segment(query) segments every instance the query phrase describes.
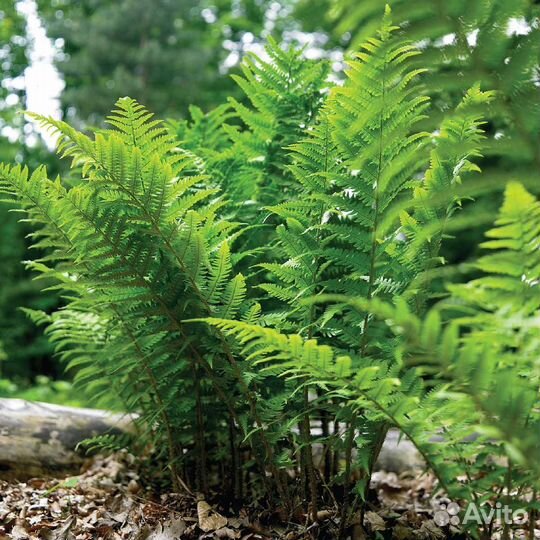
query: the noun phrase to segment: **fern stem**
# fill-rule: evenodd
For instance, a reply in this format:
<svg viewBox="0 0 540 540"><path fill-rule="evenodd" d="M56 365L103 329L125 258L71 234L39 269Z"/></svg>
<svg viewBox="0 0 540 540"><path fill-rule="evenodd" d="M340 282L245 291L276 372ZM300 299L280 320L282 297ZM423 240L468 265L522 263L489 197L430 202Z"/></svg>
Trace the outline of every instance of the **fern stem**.
<svg viewBox="0 0 540 540"><path fill-rule="evenodd" d="M366 500L373 473L373 469L381 451L388 431L388 423L382 423L377 434L369 462L369 468L366 475L365 482L364 501ZM365 515L365 504L362 504L360 508L360 523L363 524ZM357 494L356 500L358 500L358 496Z"/></svg>
<svg viewBox="0 0 540 540"><path fill-rule="evenodd" d="M190 348L194 355L197 361L203 368L213 383L214 387L219 396L227 406L232 419L240 426L242 425L234 407L223 389L217 380L214 371L207 361L202 357L200 355L196 348L190 343ZM254 446L253 442L250 438L250 443L253 449L253 453L259 467L263 484L268 493L271 493L267 481L264 462L261 459L259 454ZM247 435L245 431L243 435Z"/></svg>
<svg viewBox="0 0 540 540"><path fill-rule="evenodd" d="M375 280L377 237L379 222L380 188L384 142L384 123L383 112L385 108L386 82L386 69L387 61L385 52L381 77L381 95L382 99L381 110L379 113L379 141L377 171L377 175L374 187L374 211L370 250L369 259L370 258L367 297L368 301L372 298ZM350 431L347 438L346 449L346 466L344 483L345 487L344 499L342 508L340 528L338 537L342 539L346 525L350 495L350 462L352 458L352 447L354 443L354 431L356 427L357 413L355 410L351 422ZM364 319L363 329L361 343L360 347L361 351L361 356L365 356L368 343L368 330L370 318L370 313L366 312Z"/></svg>
<svg viewBox="0 0 540 540"><path fill-rule="evenodd" d="M354 443L354 437L358 413L354 411L347 431L345 449L345 460L344 483L344 490L343 499L340 516L340 524L337 538L340 540L344 537L345 529L347 524L349 512L350 489L351 477L351 471L352 451Z"/></svg>
<svg viewBox="0 0 540 540"><path fill-rule="evenodd" d="M201 393L201 386L199 369L195 368L194 380L195 386L196 410L196 437L198 454L196 457L197 468L198 486L204 495L207 491L208 487L207 482L207 461L205 443L205 429Z"/></svg>
<svg viewBox="0 0 540 540"><path fill-rule="evenodd" d="M306 487L308 488L310 497L310 509L308 508L308 515L311 514L311 518L313 522L317 522L317 482L314 468L312 451L310 418L308 410L309 406L309 388L306 382L303 390L303 394L302 398L304 411L300 424L300 430L302 438L303 448L302 452L303 458L301 462L302 466L302 484L304 491L304 499L307 499Z"/></svg>
<svg viewBox="0 0 540 540"><path fill-rule="evenodd" d="M507 506L511 505L512 501L512 484L513 462L509 457L505 480L506 495L505 500ZM509 525L508 520L504 519L503 522L503 531L502 540L509 540L510 536L510 529Z"/></svg>
<svg viewBox="0 0 540 540"><path fill-rule="evenodd" d="M331 475L333 476L338 475L340 454L339 449L336 444L336 448L334 448L332 456L332 464ZM339 434L340 429L339 428L339 422L337 418L335 418L333 424L333 438L336 442L340 435Z"/></svg>
<svg viewBox="0 0 540 540"><path fill-rule="evenodd" d="M133 344L136 350L152 388L166 431L168 443L169 465L171 472L172 480L174 489L179 492L182 487L188 494L192 494L186 483L181 479L176 466L177 459L171 421L164 403L160 395L158 383L151 368L146 361L146 357L136 338L124 321L115 305L111 303L111 307L117 316L130 340Z"/></svg>
<svg viewBox="0 0 540 540"><path fill-rule="evenodd" d="M535 507L531 507L529 512L528 527L528 536L529 540L534 540L535 536L535 523L536 519L537 511ZM531 501L534 505L537 499L537 491L535 488L532 493Z"/></svg>
<svg viewBox="0 0 540 540"><path fill-rule="evenodd" d="M330 449L331 447L329 440L329 421L327 411L323 408L321 411L321 428L322 436L325 441L324 451L323 474L324 481L327 483L329 482L331 475L331 467L332 457Z"/></svg>
<svg viewBox="0 0 540 540"><path fill-rule="evenodd" d="M240 458L236 441L236 437L234 421L229 420L229 440L231 464L231 469L229 477L231 478L233 497L234 501L240 501L242 497L242 481L240 465Z"/></svg>

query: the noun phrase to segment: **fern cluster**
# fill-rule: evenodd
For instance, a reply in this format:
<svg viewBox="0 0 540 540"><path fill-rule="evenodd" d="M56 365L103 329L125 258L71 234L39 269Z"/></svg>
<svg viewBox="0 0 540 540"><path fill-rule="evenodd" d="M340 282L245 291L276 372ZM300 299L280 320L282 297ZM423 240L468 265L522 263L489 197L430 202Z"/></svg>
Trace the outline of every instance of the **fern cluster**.
<svg viewBox="0 0 540 540"><path fill-rule="evenodd" d="M538 322L540 270L540 204L520 183L509 183L499 217L482 248L492 250L472 264L473 278L461 284L446 284L441 247L453 229L461 226L462 185L478 183L480 169L476 163L485 147L483 113L496 96L474 84L430 133L423 129L436 120L427 90L431 75L422 68L422 52L393 26L388 9L377 35L364 41L346 72L344 85L331 87L325 65L304 61L300 51L284 51L270 42L267 62L250 57L238 82L252 105L233 101L206 115L194 107L191 121L164 125L131 98L121 98L108 120L110 128L88 137L61 121L33 116L58 137L59 152L70 161L79 181L73 184L47 178L46 170L1 166L0 191L10 204L16 202L34 229L33 244L47 255L28 264L63 294L64 307L54 313L28 312L45 329L76 381L105 402L112 396L128 411L138 412L139 441L151 442L158 460L167 465L176 489L227 487L236 500L262 495L294 516L301 507L316 522L321 504L340 505L338 535L343 536L354 510L366 500L372 470L389 427L397 428L415 444L444 490L457 499L484 501L518 487L523 497L538 487Z"/></svg>

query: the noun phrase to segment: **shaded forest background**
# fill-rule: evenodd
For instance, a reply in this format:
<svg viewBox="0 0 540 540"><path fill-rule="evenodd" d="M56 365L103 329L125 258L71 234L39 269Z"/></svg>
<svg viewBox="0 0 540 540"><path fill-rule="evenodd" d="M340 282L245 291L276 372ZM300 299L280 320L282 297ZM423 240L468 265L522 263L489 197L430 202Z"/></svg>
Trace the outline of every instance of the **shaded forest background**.
<svg viewBox="0 0 540 540"><path fill-rule="evenodd" d="M305 46L305 56L330 60L335 78L340 78L346 55L378 26L385 2L378 0L38 0L36 6L40 21L56 49L55 66L65 85L60 97L60 115L82 129L101 127L105 115L119 96L130 95L162 118L176 120L180 138L183 122L189 121L192 103L207 112L233 95L242 100L242 93L231 78L246 52L260 52L269 35L286 44ZM415 0L408 2L396 0L391 3L396 21L405 22L404 29L410 39L423 35L424 60L433 66L431 79L434 108L458 102L466 89L476 82L499 93L487 126L488 139L482 164L489 194L475 193L470 195L481 198L481 211L477 205L474 218L447 246L445 256L459 281L460 266L472 256L486 225L492 221L506 180L515 178L539 192L533 178L540 165L538 79L532 81L524 66L539 65L538 4L531 0L508 2L483 2ZM28 258L27 228L3 204L0 215L0 394L84 405L84 396L75 396L53 356L50 343L18 307L50 310L62 302L54 292L38 293L47 283L35 281L21 262ZM32 39L22 7L28 1L0 0L0 32L3 81L0 90L0 162L23 162L31 168L46 162L51 177L58 173L70 175L19 111L26 109L27 93L25 74L31 63Z"/></svg>

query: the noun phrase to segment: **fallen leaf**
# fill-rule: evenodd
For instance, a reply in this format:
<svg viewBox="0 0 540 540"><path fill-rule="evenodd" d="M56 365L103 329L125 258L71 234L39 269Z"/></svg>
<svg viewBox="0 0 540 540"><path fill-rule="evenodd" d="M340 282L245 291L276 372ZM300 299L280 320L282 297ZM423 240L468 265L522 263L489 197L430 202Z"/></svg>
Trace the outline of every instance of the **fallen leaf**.
<svg viewBox="0 0 540 540"><path fill-rule="evenodd" d="M408 540L414 537L413 530L398 523L392 530L392 538L395 540Z"/></svg>
<svg viewBox="0 0 540 540"><path fill-rule="evenodd" d="M197 511L199 522L199 527L202 531L207 532L216 531L214 530L220 529L226 526L228 521L225 517L214 511L209 504L204 501L199 501L197 507Z"/></svg>
<svg viewBox="0 0 540 540"><path fill-rule="evenodd" d="M383 531L387 528L385 522L376 512L367 511L364 518L372 532Z"/></svg>
<svg viewBox="0 0 540 540"><path fill-rule="evenodd" d="M414 533L417 539L424 540L443 540L446 538L446 534L431 520L429 520L424 522L419 530Z"/></svg>
<svg viewBox="0 0 540 540"><path fill-rule="evenodd" d="M12 529L11 534L11 538L14 540L25 540L29 539L29 536L27 532L23 526L19 524L16 524Z"/></svg>
<svg viewBox="0 0 540 540"><path fill-rule="evenodd" d="M370 487L376 489L382 486L391 488L399 490L403 488L396 473L393 472L377 471L373 473L370 482Z"/></svg>
<svg viewBox="0 0 540 540"><path fill-rule="evenodd" d="M218 538L225 538L232 539L232 540L240 538L240 532L232 529L228 527L224 527L215 531L214 535Z"/></svg>
<svg viewBox="0 0 540 540"><path fill-rule="evenodd" d="M155 530L147 537L147 540L175 540L181 537L186 529L186 523L181 519L176 519L174 518L164 523L159 523Z"/></svg>
<svg viewBox="0 0 540 540"><path fill-rule="evenodd" d="M334 511L325 509L327 510L321 510L317 512L317 521L324 521L328 519L334 515L335 513Z"/></svg>
<svg viewBox="0 0 540 540"><path fill-rule="evenodd" d="M76 516L71 516L66 519L61 527L54 530L50 532L50 536L47 537L47 540L73 540L75 537L71 531L71 528L75 525L76 521Z"/></svg>

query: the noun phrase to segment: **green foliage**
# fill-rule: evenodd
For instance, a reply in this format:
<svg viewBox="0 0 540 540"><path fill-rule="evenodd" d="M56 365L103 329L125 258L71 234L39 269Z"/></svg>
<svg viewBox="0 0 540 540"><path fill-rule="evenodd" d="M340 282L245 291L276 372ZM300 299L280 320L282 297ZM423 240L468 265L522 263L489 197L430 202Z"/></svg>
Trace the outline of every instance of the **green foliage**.
<svg viewBox="0 0 540 540"><path fill-rule="evenodd" d="M418 43L422 50L422 66L431 70L425 84L435 109L424 124L426 129L433 130L448 110L457 105L466 91L475 84L495 92L490 106L481 110L486 120L486 140L483 144L483 157L479 162L483 171L482 181L463 188L463 193L477 197L475 206L464 204L465 214L470 221L467 234L459 233L456 239L442 246L445 257L451 262L461 263L469 257L477 255L477 246L497 209L502 191L508 179L520 181L534 193L538 193L537 171L540 164L539 124L538 71L540 63L539 4L533 0L491 0L471 3L463 0L448 0L443 2L427 0L368 0L360 2L353 0L328 0L326 6L326 23L336 40L345 40L352 51L377 28L386 3L390 4L396 19L404 23L400 32L405 38Z"/></svg>
<svg viewBox="0 0 540 540"><path fill-rule="evenodd" d="M287 220L287 229L281 225L278 233L288 259L285 264L293 273L295 268L303 270L304 278L313 273L318 282L311 285L328 293L353 292L366 297L395 293L401 287L399 272L386 247L393 237L380 227L384 216L391 213L394 203L410 196L411 181L415 172L421 169L426 153L422 148L425 135L413 129L426 106L426 100L415 80L420 71L412 69L408 58L417 53L412 46L391 38L392 27L386 22L378 38L365 43L357 61L351 62L345 86L336 88L331 94L322 116L322 122L313 132L311 138L292 147L299 158L292 170L300 186L307 178L316 180L305 187L298 199L272 208L276 213ZM348 345L358 344L358 337L368 326L368 314L361 318L349 313L346 323L334 328L331 315L326 312L323 325L332 336L339 336ZM288 299L293 302L299 301L295 291ZM280 279L288 281L281 268ZM299 274L297 284L302 287L301 278ZM305 290L308 297L315 291Z"/></svg>
<svg viewBox="0 0 540 540"><path fill-rule="evenodd" d="M33 384L29 384L24 381L17 383L7 379L0 379L0 397L22 399L32 401L36 401L81 407L87 407L91 406L91 400L81 394L81 388L75 388L70 382L61 380L54 380L42 375L37 377Z"/></svg>
<svg viewBox="0 0 540 540"><path fill-rule="evenodd" d="M233 109L247 129L240 130L231 127L227 130L233 143L231 150L232 156L240 156L241 160L230 190L233 195L236 191L242 203L252 200L264 205L274 203L287 197L290 181L287 177L288 154L283 149L297 140L304 129L312 123L322 100L322 91L328 72L327 63L306 61L299 50L292 48L288 51L282 50L272 39L265 50L270 59L265 62L251 55L247 56L242 65L242 76L232 76L252 104L250 108L231 97L230 102Z"/></svg>
<svg viewBox="0 0 540 540"><path fill-rule="evenodd" d="M58 137L58 151L72 162L75 184L49 179L43 166L30 174L25 167L0 167L0 192L10 204L17 204L34 230L31 242L45 254L27 264L62 295L66 306L52 313L26 311L44 330L79 386L105 403L113 397L126 411L139 413L140 444L151 444L178 490L190 485L203 492L219 485L239 500L258 494L293 514L299 504L316 520L318 504L338 504L342 510L338 536L343 537L351 514L367 497L370 477L387 430L396 427L415 444L444 489L452 498L484 502L517 488L526 503L529 490L538 488L538 344L540 203L519 184L510 182L497 222L482 247L492 250L469 266L476 273L462 285L445 280L442 251L449 233L462 225L463 187L472 188L483 179L477 164L486 146L484 112L496 97L474 84L431 134L422 127L438 120L428 96L431 75L423 69L421 52L392 24L388 8L377 36L366 40L348 67L344 84L327 89L326 66L303 61L299 50L282 51L271 41L266 62L249 57L237 82L250 99L251 107L232 100L208 115L193 107L191 121L164 125L133 99L121 98L107 121L111 127L89 136L58 120L34 117ZM324 448L320 474L312 457L315 445ZM271 214L266 227L253 227L264 213ZM116 443L108 438L89 443L114 448Z"/></svg>
<svg viewBox="0 0 540 540"><path fill-rule="evenodd" d="M487 275L464 284L452 287L452 291L485 311L503 309L510 314L516 312L525 317L531 316L538 310L540 301L539 292L536 286L540 277L540 256L538 252L538 238L540 222L540 206L534 197L518 183L509 183L506 190L504 202L496 222L497 227L487 232L488 241L484 242L481 247L496 251L491 254L483 255L473 266Z"/></svg>

